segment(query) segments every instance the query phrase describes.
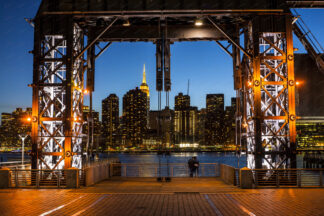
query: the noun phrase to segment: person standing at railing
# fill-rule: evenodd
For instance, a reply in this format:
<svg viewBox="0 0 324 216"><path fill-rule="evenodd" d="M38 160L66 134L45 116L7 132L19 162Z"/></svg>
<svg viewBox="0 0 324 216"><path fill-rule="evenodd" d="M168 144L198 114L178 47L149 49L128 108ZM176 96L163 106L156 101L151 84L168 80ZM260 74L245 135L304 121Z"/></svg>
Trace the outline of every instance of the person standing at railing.
<svg viewBox="0 0 324 216"><path fill-rule="evenodd" d="M194 173L197 178L198 176L199 166L199 162L197 158L198 157L193 157L193 173Z"/></svg>
<svg viewBox="0 0 324 216"><path fill-rule="evenodd" d="M194 161L193 156L192 158L188 160L188 165L190 172L190 177L193 177L194 169Z"/></svg>
<svg viewBox="0 0 324 216"><path fill-rule="evenodd" d="M192 157L190 160L189 158L188 165L190 172L190 177L193 177L194 173L196 177L198 176L199 162L197 158L198 157Z"/></svg>

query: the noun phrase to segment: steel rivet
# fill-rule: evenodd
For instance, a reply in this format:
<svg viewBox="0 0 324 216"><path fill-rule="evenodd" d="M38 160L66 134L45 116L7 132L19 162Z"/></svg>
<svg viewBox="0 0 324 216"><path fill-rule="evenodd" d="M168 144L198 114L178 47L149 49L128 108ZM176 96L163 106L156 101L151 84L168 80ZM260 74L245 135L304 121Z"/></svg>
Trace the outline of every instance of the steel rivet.
<svg viewBox="0 0 324 216"><path fill-rule="evenodd" d="M290 61L294 59L293 55L289 54L291 55L288 55L288 60L290 60Z"/></svg>
<svg viewBox="0 0 324 216"><path fill-rule="evenodd" d="M254 83L255 86L259 86L260 85L260 81L259 80L255 80Z"/></svg>

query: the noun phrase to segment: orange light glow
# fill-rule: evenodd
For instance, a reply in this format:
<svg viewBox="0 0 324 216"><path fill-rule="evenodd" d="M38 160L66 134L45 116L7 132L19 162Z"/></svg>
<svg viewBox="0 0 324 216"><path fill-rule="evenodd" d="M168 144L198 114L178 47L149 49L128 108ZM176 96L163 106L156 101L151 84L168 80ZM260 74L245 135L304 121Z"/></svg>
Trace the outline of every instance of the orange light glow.
<svg viewBox="0 0 324 216"><path fill-rule="evenodd" d="M300 86L303 82L301 81L296 81L296 86Z"/></svg>
<svg viewBox="0 0 324 216"><path fill-rule="evenodd" d="M244 123L242 124L243 128L247 128L248 126L248 124L246 123Z"/></svg>
<svg viewBox="0 0 324 216"><path fill-rule="evenodd" d="M31 120L31 117L27 117L26 121L27 119L27 122L31 122L32 118Z"/></svg>
<svg viewBox="0 0 324 216"><path fill-rule="evenodd" d="M84 89L84 94L88 94L90 92L86 89Z"/></svg>
<svg viewBox="0 0 324 216"><path fill-rule="evenodd" d="M74 117L74 121L77 121L79 119L76 117Z"/></svg>
<svg viewBox="0 0 324 216"><path fill-rule="evenodd" d="M247 81L249 82L247 83L249 87L252 87L253 83L251 81Z"/></svg>

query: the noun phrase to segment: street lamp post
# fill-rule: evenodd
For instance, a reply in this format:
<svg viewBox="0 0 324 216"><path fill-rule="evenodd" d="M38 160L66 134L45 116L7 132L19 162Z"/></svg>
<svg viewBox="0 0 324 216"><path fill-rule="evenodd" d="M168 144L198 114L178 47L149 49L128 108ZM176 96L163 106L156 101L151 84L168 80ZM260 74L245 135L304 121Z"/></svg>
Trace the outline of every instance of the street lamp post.
<svg viewBox="0 0 324 216"><path fill-rule="evenodd" d="M21 137L22 143L22 165L24 165L24 143L25 139L29 136L28 135L22 136L24 135L19 135L20 139Z"/></svg>

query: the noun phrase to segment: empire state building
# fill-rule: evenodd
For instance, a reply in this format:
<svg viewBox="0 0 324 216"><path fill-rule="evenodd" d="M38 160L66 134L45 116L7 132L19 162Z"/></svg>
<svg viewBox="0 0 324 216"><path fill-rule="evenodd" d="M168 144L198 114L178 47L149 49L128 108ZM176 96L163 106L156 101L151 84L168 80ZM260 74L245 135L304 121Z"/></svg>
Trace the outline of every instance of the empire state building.
<svg viewBox="0 0 324 216"><path fill-rule="evenodd" d="M148 112L150 109L150 96L149 87L146 81L146 76L145 65L144 63L143 73L143 77L142 84L140 86L140 90L146 94L147 96L147 102Z"/></svg>

